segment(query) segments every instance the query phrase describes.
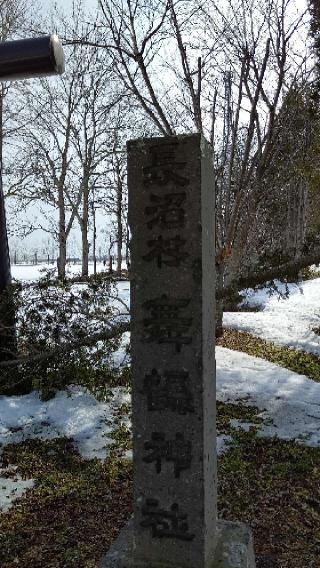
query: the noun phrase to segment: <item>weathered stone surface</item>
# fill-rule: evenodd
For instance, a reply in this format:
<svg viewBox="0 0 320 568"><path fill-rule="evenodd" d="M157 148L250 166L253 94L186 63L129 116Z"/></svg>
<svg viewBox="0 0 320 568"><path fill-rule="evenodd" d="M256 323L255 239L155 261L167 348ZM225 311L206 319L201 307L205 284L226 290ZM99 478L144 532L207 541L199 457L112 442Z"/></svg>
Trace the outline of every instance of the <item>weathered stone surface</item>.
<svg viewBox="0 0 320 568"><path fill-rule="evenodd" d="M129 220L132 234L131 251L131 347L133 386L134 519L122 532L102 563L100 568L255 568L251 532L242 524L217 522L215 400L215 268L214 210L215 206L212 152L200 135L132 141L128 143Z"/></svg>
<svg viewBox="0 0 320 568"><path fill-rule="evenodd" d="M217 525L217 547L215 552L209 563L209 568L255 568L255 560L251 532L245 524L238 523L219 521ZM118 538L100 564L100 568L136 568L137 565L133 563L133 522L131 521L121 532ZM138 568L148 568L148 563L138 565ZM157 568L167 568L166 564L159 564ZM176 568L184 568L181 564L176 564Z"/></svg>
<svg viewBox="0 0 320 568"><path fill-rule="evenodd" d="M216 521L216 474L214 308L215 289L214 184L212 153L208 144L198 135L132 141L128 143L129 221L132 233L131 250L131 346L133 383L134 493L134 566L177 568L180 564L186 568L208 568L215 545Z"/></svg>

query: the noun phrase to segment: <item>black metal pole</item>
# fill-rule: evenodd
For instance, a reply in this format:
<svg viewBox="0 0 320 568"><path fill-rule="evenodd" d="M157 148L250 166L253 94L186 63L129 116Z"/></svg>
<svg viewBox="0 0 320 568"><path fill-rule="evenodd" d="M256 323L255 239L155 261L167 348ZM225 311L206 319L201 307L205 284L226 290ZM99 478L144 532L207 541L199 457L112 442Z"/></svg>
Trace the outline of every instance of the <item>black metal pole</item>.
<svg viewBox="0 0 320 568"><path fill-rule="evenodd" d="M11 283L11 279L10 262L8 240L7 234L6 219L5 207L3 190L2 183L2 173L0 170L0 293L4 291Z"/></svg>
<svg viewBox="0 0 320 568"><path fill-rule="evenodd" d="M10 81L35 77L62 74L64 70L64 57L62 45L56 35L52 35L29 39L0 42L0 81ZM14 353L16 345L15 328L15 313L14 304L10 288L11 280L10 260L7 231L5 203L2 180L2 158L0 168L0 361L11 358ZM0 142L2 151L2 128Z"/></svg>
<svg viewBox="0 0 320 568"><path fill-rule="evenodd" d="M6 218L4 198L2 182L2 172L0 169L0 361L10 359L15 354L16 348L15 317L15 311L13 297L10 289L11 281L10 259L6 223Z"/></svg>

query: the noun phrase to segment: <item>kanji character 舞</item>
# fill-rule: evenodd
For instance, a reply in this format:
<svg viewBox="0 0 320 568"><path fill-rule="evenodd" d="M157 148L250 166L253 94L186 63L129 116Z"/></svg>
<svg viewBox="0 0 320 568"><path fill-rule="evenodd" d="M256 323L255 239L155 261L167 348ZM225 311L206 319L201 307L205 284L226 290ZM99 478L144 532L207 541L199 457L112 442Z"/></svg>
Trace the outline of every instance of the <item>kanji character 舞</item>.
<svg viewBox="0 0 320 568"><path fill-rule="evenodd" d="M154 432L150 441L144 443L144 449L150 453L143 458L143 461L150 464L155 463L157 473L161 473L163 461L172 462L174 466L174 476L179 479L181 471L190 468L192 457L192 447L190 441L185 440L183 433L176 433L174 440L166 440L164 433Z"/></svg>
<svg viewBox="0 0 320 568"><path fill-rule="evenodd" d="M186 244L186 240L177 235L173 238L165 239L161 236L147 242L148 246L151 250L142 258L148 262L155 260L157 261L157 265L160 269L163 264L172 267L179 267L180 265L189 255L186 251L182 250Z"/></svg>
<svg viewBox="0 0 320 568"><path fill-rule="evenodd" d="M186 166L186 162L177 161L176 155L178 144L173 142L173 143L158 144L153 146L150 148L151 158L151 165L143 168L143 181L145 186L153 185L164 186L171 182L175 185L181 186L183 187L188 185L190 180L183 175L182 172Z"/></svg>
<svg viewBox="0 0 320 568"><path fill-rule="evenodd" d="M192 343L192 337L188 335L192 322L192 318L181 315L181 311L185 309L190 303L190 299L170 299L165 293L161 297L150 300L144 303L143 307L150 312L150 317L142 319L145 331L144 341L149 342L155 341L161 344L165 343L174 344L177 352L180 352L182 345L186 345Z"/></svg>
<svg viewBox="0 0 320 568"><path fill-rule="evenodd" d="M179 512L179 505L175 503L171 506L169 511L160 508L158 499L147 499L145 504L142 509L142 515L146 518L139 524L145 528L152 528L152 538L161 538L165 537L170 538L175 538L186 541L190 541L194 539L195 535L189 532L189 526L187 520L187 515Z"/></svg>
<svg viewBox="0 0 320 568"><path fill-rule="evenodd" d="M168 410L183 415L190 413L194 413L194 402L192 393L188 384L189 380L189 376L188 372L180 371L164 371L161 376L155 368L151 373L146 375L144 381L144 392L147 396L148 411L159 411Z"/></svg>
<svg viewBox="0 0 320 568"><path fill-rule="evenodd" d="M152 205L145 207L145 214L151 218L147 223L147 227L151 229L157 226L163 229L172 229L183 228L185 224L185 212L183 205L186 200L186 195L185 191L180 193L168 193L162 196L151 194L149 199Z"/></svg>

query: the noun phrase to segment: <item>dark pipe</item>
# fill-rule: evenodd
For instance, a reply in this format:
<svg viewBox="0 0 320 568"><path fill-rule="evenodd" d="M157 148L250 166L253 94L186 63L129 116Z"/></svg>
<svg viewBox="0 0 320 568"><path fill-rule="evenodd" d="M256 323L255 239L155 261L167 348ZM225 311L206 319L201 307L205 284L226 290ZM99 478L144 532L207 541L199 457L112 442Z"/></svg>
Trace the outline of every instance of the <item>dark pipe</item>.
<svg viewBox="0 0 320 568"><path fill-rule="evenodd" d="M0 42L0 81L9 81L28 78L60 74L64 73L64 57L62 45L59 38L55 35L37 38Z"/></svg>
<svg viewBox="0 0 320 568"><path fill-rule="evenodd" d="M4 197L2 187L2 176L0 170L0 293L4 291L11 282L10 262L7 233L6 226L6 217L5 210Z"/></svg>
<svg viewBox="0 0 320 568"><path fill-rule="evenodd" d="M62 74L64 70L64 58L63 49L59 38L55 35L29 39L0 42L0 81L22 79L47 75ZM0 169L0 294L11 282L9 252L6 225L6 218L4 198L2 186L2 173Z"/></svg>
<svg viewBox="0 0 320 568"><path fill-rule="evenodd" d="M0 42L0 81L9 81L44 76L62 74L64 70L64 56L61 43L56 35L37 38ZM15 323L15 309L9 288L11 281L10 261L7 232L5 205L2 184L2 163L0 163L0 361L13 357L16 350Z"/></svg>
<svg viewBox="0 0 320 568"><path fill-rule="evenodd" d="M0 300L0 362L14 357L16 350L15 312L14 302L9 289L11 282L10 260L7 234L6 227L6 220L4 198L2 187L2 177L0 171Z"/></svg>

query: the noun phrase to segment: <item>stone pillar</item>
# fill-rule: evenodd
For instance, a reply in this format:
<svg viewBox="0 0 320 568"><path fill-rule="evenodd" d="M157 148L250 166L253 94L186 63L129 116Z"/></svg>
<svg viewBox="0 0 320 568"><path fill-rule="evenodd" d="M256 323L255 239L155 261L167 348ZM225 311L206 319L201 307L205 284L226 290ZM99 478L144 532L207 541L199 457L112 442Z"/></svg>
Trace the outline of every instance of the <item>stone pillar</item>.
<svg viewBox="0 0 320 568"><path fill-rule="evenodd" d="M132 392L133 402L134 518L122 532L101 563L102 568L254 568L254 561L251 535L245 526L232 523L217 522L215 399L215 255L214 214L215 209L214 180L211 148L199 134L187 136L134 140L128 143L129 221L132 235L131 248L131 345L133 385Z"/></svg>
<svg viewBox="0 0 320 568"><path fill-rule="evenodd" d="M216 474L214 314L215 283L214 238L214 181L211 148L199 135L133 141L128 143L129 220L132 234L131 251L132 264L131 269L131 342L133 385L134 487L134 566L159 566L194 568L207 568L215 546L216 518Z"/></svg>

